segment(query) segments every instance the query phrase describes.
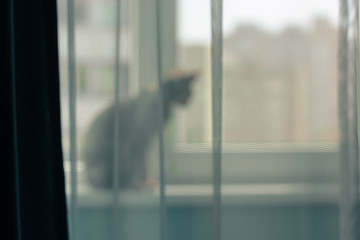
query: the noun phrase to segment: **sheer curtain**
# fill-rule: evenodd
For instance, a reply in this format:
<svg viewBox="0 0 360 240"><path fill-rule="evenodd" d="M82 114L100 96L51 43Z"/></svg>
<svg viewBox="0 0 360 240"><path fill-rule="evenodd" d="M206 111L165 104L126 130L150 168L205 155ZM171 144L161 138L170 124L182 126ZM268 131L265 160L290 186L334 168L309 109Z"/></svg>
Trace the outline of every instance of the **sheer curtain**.
<svg viewBox="0 0 360 240"><path fill-rule="evenodd" d="M71 239L321 239L358 239L358 199L357 83L358 73L358 1L291 1L181 0L58 0L58 5L63 137ZM169 95L165 88L170 79L194 73L195 79L191 85L189 102L182 104L167 104L179 89ZM101 146L108 149L97 156L100 166L92 170L110 178L107 187L100 187L92 182L96 177L92 174L86 146L90 143L95 153ZM126 179L136 179L132 172L146 171L146 176L140 184L124 187ZM92 129L107 129L105 135L91 135ZM102 127L93 125L109 116ZM133 161L124 163L126 156Z"/></svg>

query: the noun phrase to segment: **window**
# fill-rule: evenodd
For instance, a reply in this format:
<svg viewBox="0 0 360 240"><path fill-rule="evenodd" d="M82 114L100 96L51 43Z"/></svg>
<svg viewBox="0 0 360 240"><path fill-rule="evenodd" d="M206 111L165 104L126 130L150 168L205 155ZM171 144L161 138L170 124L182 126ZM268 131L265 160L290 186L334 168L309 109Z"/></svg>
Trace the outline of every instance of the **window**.
<svg viewBox="0 0 360 240"><path fill-rule="evenodd" d="M225 0L224 5L224 84L223 97L223 184L280 183L335 183L337 179L338 152L337 93L337 2L287 3L283 1L273 1L266 11L257 13L257 1L246 4L230 0ZM162 25L163 38L164 72L176 65L186 70L199 72L190 106L176 109L172 120L166 130L166 171L168 184L206 184L211 182L211 151L210 15L210 1L196 1L180 0L176 2L168 1ZM113 100L114 58L114 1L76 1L76 35L77 91L78 147L82 144L84 134L93 118ZM128 14L123 14L121 20L120 72L121 76L120 96L124 98L136 96L142 88L147 87L156 82L155 49L155 24L154 3L150 1L122 1L122 10ZM67 104L66 21L62 20L59 26L63 104L64 148L68 146ZM59 19L65 19L65 5L59 1ZM155 149L149 154L150 161L156 165L157 154ZM284 11L274 17L278 5L284 6ZM85 168L79 151L79 172ZM289 13L295 9L301 9L294 15ZM157 167L153 165L152 170L155 176Z"/></svg>
<svg viewBox="0 0 360 240"><path fill-rule="evenodd" d="M278 1L265 2L261 1L244 2L225 0L224 7L223 62L224 66L223 115L223 183L233 184L248 183L336 183L338 179L338 143L339 137L337 115L337 48L338 3L334 1L329 2L315 1L311 3ZM174 124L174 147L169 154L169 181L173 183L211 183L211 111L210 16L210 2L179 0L178 5L178 23L177 62L182 68L201 71L197 82L193 101L187 110L178 110ZM264 11L259 10L259 5L263 6ZM280 5L283 10L279 12Z"/></svg>

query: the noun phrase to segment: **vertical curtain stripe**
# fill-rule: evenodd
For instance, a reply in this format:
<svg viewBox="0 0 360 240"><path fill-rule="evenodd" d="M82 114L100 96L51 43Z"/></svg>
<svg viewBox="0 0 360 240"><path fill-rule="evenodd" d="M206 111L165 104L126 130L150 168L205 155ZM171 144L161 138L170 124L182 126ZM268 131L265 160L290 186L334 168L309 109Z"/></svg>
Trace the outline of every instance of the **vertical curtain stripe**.
<svg viewBox="0 0 360 240"><path fill-rule="evenodd" d="M68 66L69 96L69 113L70 135L70 152L69 156L71 169L71 181L70 214L70 236L72 240L76 240L77 212L77 171L76 167L77 163L76 155L77 157L76 140L76 77L75 44L74 21L74 0L67 0L68 20Z"/></svg>
<svg viewBox="0 0 360 240"><path fill-rule="evenodd" d="M120 66L119 68L120 62L120 9L121 7L120 0L116 0L116 10L115 39L115 68L114 91L114 109L115 107L114 116L114 156L113 163L114 161L113 176L113 236L113 240L119 239L119 235L118 228L119 230L118 211L118 197L119 179L118 175L119 169L119 126L119 98Z"/></svg>
<svg viewBox="0 0 360 240"><path fill-rule="evenodd" d="M340 11L339 34L339 100L339 119L341 135L340 146L340 153L341 185L340 213L340 224L339 228L340 240L344 240L347 239L346 234L346 228L348 225L347 218L347 214L345 214L348 194L347 193L347 183L345 174L348 172L347 167L348 153L346 149L348 145L348 133L347 114L348 110L347 93L347 79L348 81L347 72L347 52L348 46L347 42L348 20L348 11L347 0L340 0Z"/></svg>
<svg viewBox="0 0 360 240"><path fill-rule="evenodd" d="M356 184L355 191L356 201L359 201L359 164L359 128L358 124L359 116L359 110L358 106L359 94L358 95L359 87L359 62L360 64L359 57L359 4L358 0L353 0L353 12L354 10L353 16L354 38L353 40L354 44L353 58L354 60L353 64L354 68L354 76L353 80L354 82L354 86L353 90L354 94L353 102L354 102L353 108L354 114L354 119L355 117L354 123L355 129L354 129L356 144L355 142L356 155L355 168L357 171L355 176L356 178L355 180Z"/></svg>
<svg viewBox="0 0 360 240"><path fill-rule="evenodd" d="M341 0L340 5L339 57L339 118L341 135L340 144L340 149L341 187L340 210L340 240L352 240L359 239L359 230L358 226L359 222L359 178L358 127L358 110L357 106L358 94L358 72L359 56L358 52L359 48L358 44L359 38L358 0Z"/></svg>
<svg viewBox="0 0 360 240"><path fill-rule="evenodd" d="M163 72L162 65L161 33L161 19L162 21L161 15L162 13L161 8L162 0L156 0L156 33L156 40L157 46L156 44L157 56L157 68L158 90L158 105L159 119L158 123L159 133L159 169L160 191L160 239L163 240L167 239L166 234L167 225L166 222L166 207L165 184L165 176L164 143L163 135L164 119L164 111L163 107L164 103L163 96L163 87L162 89L163 81L162 76Z"/></svg>
<svg viewBox="0 0 360 240"><path fill-rule="evenodd" d="M211 53L212 75L212 132L213 166L213 240L221 240L221 154L222 132L222 4L222 0L211 0L211 18L212 30Z"/></svg>
<svg viewBox="0 0 360 240"><path fill-rule="evenodd" d="M359 240L359 211L358 207L359 201L359 186L358 177L359 173L358 164L359 159L358 144L358 121L357 117L358 113L357 102L358 72L358 37L358 0L347 1L349 5L348 10L348 44L348 95L348 125L349 135L348 150L349 154L347 179L348 177L348 194L349 194L347 206L349 213L349 239L355 240Z"/></svg>

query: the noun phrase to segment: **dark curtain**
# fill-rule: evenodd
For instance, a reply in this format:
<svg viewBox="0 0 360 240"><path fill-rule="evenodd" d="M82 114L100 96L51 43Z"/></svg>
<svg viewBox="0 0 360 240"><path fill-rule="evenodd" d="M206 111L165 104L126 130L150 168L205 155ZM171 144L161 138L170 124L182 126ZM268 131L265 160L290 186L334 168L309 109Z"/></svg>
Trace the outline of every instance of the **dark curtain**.
<svg viewBox="0 0 360 240"><path fill-rule="evenodd" d="M1 50L2 66L0 91L2 107L2 149L1 154L3 186L1 193L3 210L0 215L2 219L2 230L0 234L0 239L18 239L27 240L42 239L46 240L59 239L63 240L68 238L64 176L62 156L60 114L59 87L58 49L57 40L57 23L56 0L1 0L1 7Z"/></svg>

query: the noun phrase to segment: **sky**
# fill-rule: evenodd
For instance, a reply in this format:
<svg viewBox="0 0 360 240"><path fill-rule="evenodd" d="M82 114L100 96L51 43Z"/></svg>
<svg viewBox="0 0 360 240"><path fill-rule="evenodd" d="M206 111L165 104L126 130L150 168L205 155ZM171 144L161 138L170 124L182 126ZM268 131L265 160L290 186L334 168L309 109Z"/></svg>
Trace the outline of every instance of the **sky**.
<svg viewBox="0 0 360 240"><path fill-rule="evenodd" d="M224 35L230 34L239 23L246 23L255 24L270 31L278 31L288 25L297 25L303 27L308 26L312 19L318 16L326 17L331 23L336 24L338 20L338 15L339 9L338 0L223 0L223 27ZM178 0L178 31L181 42L192 43L205 43L210 41L210 4L211 0Z"/></svg>

